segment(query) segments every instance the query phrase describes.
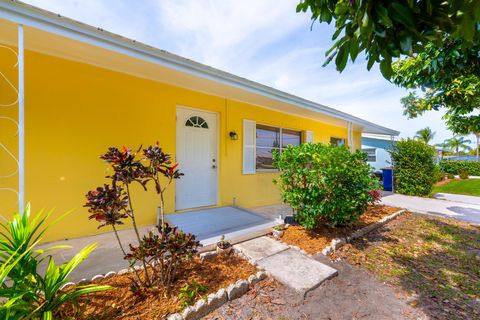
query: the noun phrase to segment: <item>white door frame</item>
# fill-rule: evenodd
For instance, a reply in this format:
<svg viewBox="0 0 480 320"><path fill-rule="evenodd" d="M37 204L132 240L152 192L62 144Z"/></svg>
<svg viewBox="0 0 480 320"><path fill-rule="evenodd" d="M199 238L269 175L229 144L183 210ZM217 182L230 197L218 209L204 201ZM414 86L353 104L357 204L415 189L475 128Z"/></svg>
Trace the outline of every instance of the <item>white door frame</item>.
<svg viewBox="0 0 480 320"><path fill-rule="evenodd" d="M176 105L175 112L176 121L175 122L176 125L175 130L175 147L176 153L175 158L177 161L177 154L178 138L177 133L179 122L177 118L177 110L180 109L193 111L207 113L211 114L215 116L216 126L216 130L214 131L215 151L215 156L217 168L217 175L215 181L214 189L215 197L215 203L206 207L218 206L220 202L220 195L219 191L220 181L220 173L221 163L219 155L220 155L220 121L219 113L217 112L196 108L183 105ZM195 210L195 208L185 209L177 209L177 197L176 195L177 189L175 186L175 211L186 211ZM183 164L179 163L180 173Z"/></svg>

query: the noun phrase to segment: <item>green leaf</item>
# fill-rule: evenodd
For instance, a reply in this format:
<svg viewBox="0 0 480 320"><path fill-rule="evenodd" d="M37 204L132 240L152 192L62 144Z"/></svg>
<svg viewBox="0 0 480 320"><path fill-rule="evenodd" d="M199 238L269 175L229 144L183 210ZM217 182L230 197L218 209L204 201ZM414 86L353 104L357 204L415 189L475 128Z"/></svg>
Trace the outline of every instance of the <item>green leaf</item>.
<svg viewBox="0 0 480 320"><path fill-rule="evenodd" d="M415 28L415 25L412 11L407 7L397 2L393 2L391 5L391 9L392 9L390 14L391 18L400 23L411 28Z"/></svg>
<svg viewBox="0 0 480 320"><path fill-rule="evenodd" d="M411 35L407 34L405 34L400 37L400 44L402 52L403 53L407 54L411 53L412 49L412 39Z"/></svg>
<svg viewBox="0 0 480 320"><path fill-rule="evenodd" d="M367 70L371 70L371 69L373 65L376 61L376 57L373 55L371 55L368 60L367 66Z"/></svg>
<svg viewBox="0 0 480 320"><path fill-rule="evenodd" d="M348 60L347 43L344 43L339 49L336 56L335 63L338 71L340 71L340 72L344 70Z"/></svg>
<svg viewBox="0 0 480 320"><path fill-rule="evenodd" d="M350 56L352 61L355 61L359 51L359 45L358 38L356 37L352 37L349 42L349 50Z"/></svg>
<svg viewBox="0 0 480 320"><path fill-rule="evenodd" d="M388 11L385 7L381 5L377 5L376 7L375 5L375 10L380 20L380 21L384 26L391 27L393 24L391 20L388 15Z"/></svg>
<svg viewBox="0 0 480 320"><path fill-rule="evenodd" d="M380 70L382 74L386 79L390 79L393 73L392 67L391 64L391 59L389 60L384 58L380 63Z"/></svg>

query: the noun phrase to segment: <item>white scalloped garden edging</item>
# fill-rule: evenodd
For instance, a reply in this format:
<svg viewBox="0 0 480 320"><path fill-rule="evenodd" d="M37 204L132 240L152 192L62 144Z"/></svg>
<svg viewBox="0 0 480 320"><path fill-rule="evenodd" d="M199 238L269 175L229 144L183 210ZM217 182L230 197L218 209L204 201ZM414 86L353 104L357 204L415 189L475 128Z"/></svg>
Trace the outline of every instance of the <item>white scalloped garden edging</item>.
<svg viewBox="0 0 480 320"><path fill-rule="evenodd" d="M219 289L216 293L209 294L206 298L198 300L194 305L186 307L181 313L176 313L168 316L167 320L197 320L220 307L227 302L241 297L252 287L257 283L267 278L268 273L260 269L258 272L249 276L246 280L242 279L233 284L230 284L228 287ZM89 279L84 278L76 282L66 282L60 289L62 290L71 286L82 285L86 285L98 280L109 279L116 275L122 275L130 272L130 269L121 269L119 272L111 271L104 274L98 274ZM214 250L200 254L200 260L207 260L212 259L218 255ZM138 270L143 269L142 265L133 267ZM248 259L247 259L250 264L257 265ZM243 258L246 256L239 255Z"/></svg>
<svg viewBox="0 0 480 320"><path fill-rule="evenodd" d="M368 233L379 228L395 218L400 215L406 212L406 210L402 209L392 214L387 216L372 224L366 226L360 229L353 232L351 236L333 239L330 245L323 249L321 252L323 255L327 256L334 252L340 248L347 243L349 243L353 240L363 236Z"/></svg>

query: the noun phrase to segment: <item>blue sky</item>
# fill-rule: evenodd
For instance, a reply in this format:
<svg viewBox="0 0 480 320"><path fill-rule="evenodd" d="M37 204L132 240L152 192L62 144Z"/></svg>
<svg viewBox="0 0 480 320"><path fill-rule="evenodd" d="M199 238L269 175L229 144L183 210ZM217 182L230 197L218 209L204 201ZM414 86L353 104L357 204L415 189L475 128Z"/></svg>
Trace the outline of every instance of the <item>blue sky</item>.
<svg viewBox="0 0 480 320"><path fill-rule="evenodd" d="M190 1L178 0L23 0L28 3L151 45L194 60L320 103L399 131L402 137L412 137L417 130L429 126L437 133L433 142L440 142L452 135L445 127L441 112L431 112L417 119L409 120L403 115L400 100L406 91L395 86L382 77L376 66L368 73L364 59L360 57L340 74L335 69L334 64L322 68L325 52L331 45L332 26L315 24L312 31L309 14L295 13L296 0L246 0L242 1L232 0Z"/></svg>

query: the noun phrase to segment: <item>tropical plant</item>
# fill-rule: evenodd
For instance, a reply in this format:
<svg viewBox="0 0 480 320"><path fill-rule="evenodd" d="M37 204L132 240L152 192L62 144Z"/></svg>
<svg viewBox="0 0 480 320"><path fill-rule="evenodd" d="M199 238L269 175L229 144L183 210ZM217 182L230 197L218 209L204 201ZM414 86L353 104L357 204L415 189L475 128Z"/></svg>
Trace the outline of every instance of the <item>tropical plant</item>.
<svg viewBox="0 0 480 320"><path fill-rule="evenodd" d="M170 284L175 274L174 270L166 269L161 264L166 263L171 267L175 267L185 259L176 256L166 260L167 255L180 255L179 251L183 251L187 257L194 252L194 247L199 245L194 235L186 234L175 228L171 228L166 224L164 215L165 207L164 193L174 180L180 178L183 174L178 169L178 164L172 162L171 155L162 151L157 142L154 146L150 146L142 150L142 146L135 151L125 147L121 149L114 147L109 148L107 152L99 157L112 166L113 174L106 177L112 182L88 192L86 196L87 201L85 205L90 213L89 219L94 219L99 222L99 228L108 225L112 227L119 246L135 277L133 287L149 287L161 284ZM154 189L160 198L160 209L161 215L158 228L159 235L150 234L142 238L138 230L134 208L132 203L131 184L138 183L146 192L150 181L154 184ZM124 219L129 219L132 223L138 242L138 246L130 245L130 253L125 249L120 239L116 226L124 223ZM138 270L133 266L138 262L142 264L143 271ZM152 273L148 273L148 267L152 268ZM157 261L160 266L155 268ZM183 246L179 247L179 241ZM143 272L143 277L139 274Z"/></svg>
<svg viewBox="0 0 480 320"><path fill-rule="evenodd" d="M464 139L466 138L462 136L455 136L445 141L445 146L453 150L455 150L456 155L459 156L460 154L460 150L470 150L471 148L468 144L472 141L468 139Z"/></svg>
<svg viewBox="0 0 480 320"><path fill-rule="evenodd" d="M436 152L434 148L421 141L410 139L398 141L389 152L391 156L394 166L394 182L396 192L403 194L419 196L425 196L429 194L438 176L438 169L436 165Z"/></svg>
<svg viewBox="0 0 480 320"><path fill-rule="evenodd" d="M478 30L478 23L480 19L480 3L476 0L434 0L420 1L398 0L394 1L378 0L352 1L338 0L301 0L297 7L297 12L310 10L312 22L316 21L330 23L335 19L335 31L332 38L335 42L327 53L326 64L335 59L337 70L342 71L345 67L349 58L354 61L360 53L364 52L368 61L367 67L369 71L375 63L380 63L380 69L385 78L390 78L392 74L391 64L393 57L400 57L401 55L414 56L424 51L426 46L430 43L441 45L445 36L462 43L462 51L480 43L480 34Z"/></svg>
<svg viewBox="0 0 480 320"><path fill-rule="evenodd" d="M1 223L0 256L1 266L8 265L12 260L17 262L8 268L8 277L11 281L2 283L0 291L0 297L8 299L0 309L0 317L7 319L51 319L60 306L66 302L74 300L83 295L101 291L110 290L109 286L88 285L82 286L74 286L68 290L59 289L68 281L69 274L95 249L96 245L87 246L79 252L68 262L59 266L56 265L51 255L46 253L52 250L69 246L54 246L47 249L33 249L50 225L44 225L51 212L46 214L40 213L30 220L30 205L27 205L23 214L14 214L12 221ZM48 261L45 273L40 273L37 266L44 261Z"/></svg>
<svg viewBox="0 0 480 320"><path fill-rule="evenodd" d="M145 261L151 270L149 274L150 285L160 285L169 286L174 281L178 270L186 262L191 260L193 256L197 251L196 248L200 245L193 235L184 233L176 227L170 227L166 222L163 226L159 225L158 228L159 234L154 234L151 230L147 235L143 236L139 246L134 246L130 244L130 251L124 258L130 261Z"/></svg>
<svg viewBox="0 0 480 320"><path fill-rule="evenodd" d="M196 298L208 292L208 288L205 286L196 282L196 281L191 282L193 283L188 284L188 283L180 289L180 292L178 297L180 301L182 301L183 308L184 307L188 307L186 306L192 305Z"/></svg>
<svg viewBox="0 0 480 320"><path fill-rule="evenodd" d="M420 130L416 132L415 137L416 138L421 141L425 142L427 145L433 139L436 133L437 132L434 132L428 127L425 128Z"/></svg>
<svg viewBox="0 0 480 320"><path fill-rule="evenodd" d="M352 225L374 200L371 191L379 188L378 180L373 177L371 168L366 162L367 154L357 151L352 153L344 146L338 147L329 145L308 143L297 146L289 146L280 153L274 153L274 163L281 173L275 182L279 184L283 201L291 206L295 211L295 219L307 229L311 229L323 222L333 226Z"/></svg>

